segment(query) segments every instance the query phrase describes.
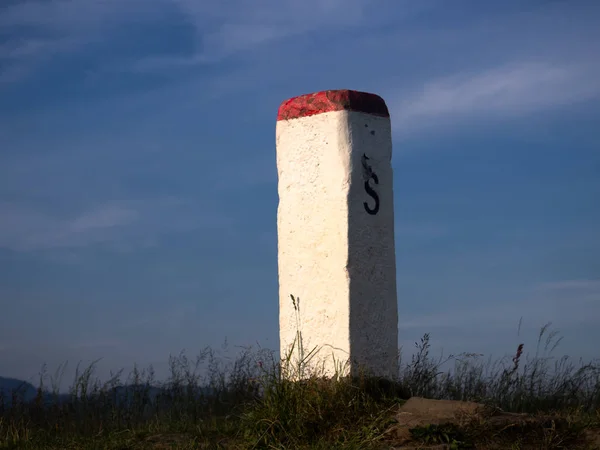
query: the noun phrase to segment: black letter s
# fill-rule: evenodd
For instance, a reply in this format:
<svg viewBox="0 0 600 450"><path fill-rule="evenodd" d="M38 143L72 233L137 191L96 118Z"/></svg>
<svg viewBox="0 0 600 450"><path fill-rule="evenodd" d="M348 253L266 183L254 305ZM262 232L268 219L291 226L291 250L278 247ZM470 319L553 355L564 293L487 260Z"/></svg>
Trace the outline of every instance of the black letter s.
<svg viewBox="0 0 600 450"><path fill-rule="evenodd" d="M368 163L369 158L363 153L361 160L363 169L363 175L365 180L364 184L365 190L369 196L371 196L375 201L375 205L374 209L370 209L367 202L363 202L364 207L367 213L371 215L375 215L378 213L380 205L379 197L375 190L369 185L369 181L372 179L374 180L375 184L379 184L378 176L374 173L371 167Z"/></svg>
<svg viewBox="0 0 600 450"><path fill-rule="evenodd" d="M364 184L365 190L375 201L375 205L374 209L370 209L367 202L363 202L364 207L367 213L371 215L375 215L378 213L380 205L379 198L378 194L376 192L369 184L370 179L374 180L375 184L378 184L378 178L375 173L371 173L371 178L367 179Z"/></svg>

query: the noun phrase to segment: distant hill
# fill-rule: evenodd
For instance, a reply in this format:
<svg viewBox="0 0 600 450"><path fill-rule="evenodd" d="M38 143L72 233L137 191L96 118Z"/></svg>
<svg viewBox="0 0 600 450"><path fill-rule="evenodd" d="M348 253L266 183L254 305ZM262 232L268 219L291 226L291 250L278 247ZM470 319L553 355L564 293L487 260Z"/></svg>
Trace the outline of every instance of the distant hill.
<svg viewBox="0 0 600 450"><path fill-rule="evenodd" d="M17 393L17 396L27 402L33 400L37 393L37 389L30 383L25 381L12 378L0 377L0 395L3 399L5 404L11 404L13 395L13 392Z"/></svg>
<svg viewBox="0 0 600 450"><path fill-rule="evenodd" d="M18 400L18 401L27 403L35 399L37 395L37 388L29 382L13 378L1 377L0 375L0 394L5 406L10 406L15 396ZM69 399L69 394L60 394L56 397L51 393L45 392L43 396L45 403L54 402L58 400L59 403Z"/></svg>
<svg viewBox="0 0 600 450"><path fill-rule="evenodd" d="M5 406L12 406L13 394L21 402L29 403L37 397L37 388L32 384L25 381L12 378L0 377L0 397L3 401ZM148 398L153 401L162 394L168 394L167 390L161 387L140 385L127 385L123 386L117 386L113 393L113 397L117 404L121 404L133 401L135 393L147 391ZM71 399L71 395L67 393L60 394L57 396L50 392L45 392L43 395L44 403L62 403ZM200 390L204 396L209 396L212 391L208 388L204 388Z"/></svg>

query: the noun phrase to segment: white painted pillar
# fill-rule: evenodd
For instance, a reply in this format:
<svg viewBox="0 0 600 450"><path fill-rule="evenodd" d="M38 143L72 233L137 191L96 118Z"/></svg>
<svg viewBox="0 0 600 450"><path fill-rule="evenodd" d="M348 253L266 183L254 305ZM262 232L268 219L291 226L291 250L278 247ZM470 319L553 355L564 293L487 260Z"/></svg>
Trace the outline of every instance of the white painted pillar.
<svg viewBox="0 0 600 450"><path fill-rule="evenodd" d="M341 375L356 374L360 366L373 375L393 379L398 375L398 324L394 228L391 126L388 109L383 99L377 95L349 90L334 90L299 96L283 102L279 109L276 131L279 204L278 209L278 260L280 308L280 351L283 359L300 333L305 355L300 354L297 344L292 350L292 363L305 359L313 349L317 351L307 363L307 368L331 377L336 371L335 363L347 363ZM289 378L304 378L307 374L288 373ZM299 300L299 312L293 303L291 296Z"/></svg>

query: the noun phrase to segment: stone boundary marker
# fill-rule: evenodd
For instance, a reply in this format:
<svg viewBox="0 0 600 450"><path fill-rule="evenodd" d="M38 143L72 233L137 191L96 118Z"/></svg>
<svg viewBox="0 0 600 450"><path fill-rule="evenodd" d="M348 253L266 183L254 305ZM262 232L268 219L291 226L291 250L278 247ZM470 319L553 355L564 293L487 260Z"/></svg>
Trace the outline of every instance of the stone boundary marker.
<svg viewBox="0 0 600 450"><path fill-rule="evenodd" d="M307 369L314 369L329 377L342 367L343 375L356 374L360 366L374 375L392 379L398 376L398 323L394 227L391 125L388 109L383 99L375 94L346 90L331 90L304 95L284 101L279 108L276 130L279 205L277 218L278 246L280 349L283 358L293 346L292 361L305 360ZM300 338L304 354L298 346ZM303 374L289 375L302 378Z"/></svg>

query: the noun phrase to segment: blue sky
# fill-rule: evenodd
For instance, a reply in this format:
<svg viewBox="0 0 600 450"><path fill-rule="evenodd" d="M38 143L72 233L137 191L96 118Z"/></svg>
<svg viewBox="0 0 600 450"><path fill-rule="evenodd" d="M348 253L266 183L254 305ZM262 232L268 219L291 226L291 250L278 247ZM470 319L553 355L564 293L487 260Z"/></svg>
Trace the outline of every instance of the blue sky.
<svg viewBox="0 0 600 450"><path fill-rule="evenodd" d="M192 356L205 346L252 345L278 349L275 129L277 106L288 97L321 90L347 88L377 93L386 100L392 116L393 131L400 342L409 354L422 333L431 332L434 353L477 352L499 357L513 351L522 340L531 351L539 328L549 320L564 337L558 353L587 358L598 357L594 341L600 341L600 58L600 3L595 1L331 0L220 0L106 0L58 1L4 0L0 10L0 375L31 379L45 362L52 371L67 359L71 365L100 358L99 372L153 363L158 376L165 374L167 357L184 349ZM524 318L521 336L516 335L520 316Z"/></svg>

